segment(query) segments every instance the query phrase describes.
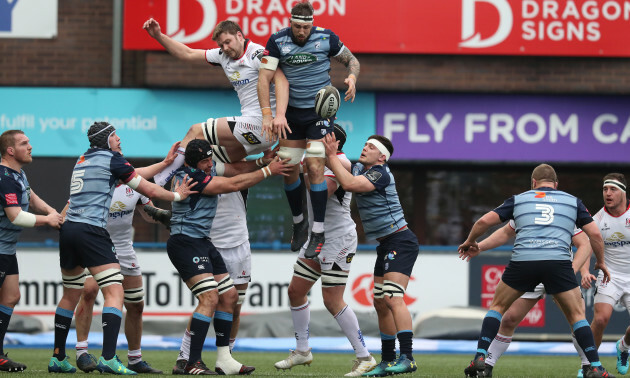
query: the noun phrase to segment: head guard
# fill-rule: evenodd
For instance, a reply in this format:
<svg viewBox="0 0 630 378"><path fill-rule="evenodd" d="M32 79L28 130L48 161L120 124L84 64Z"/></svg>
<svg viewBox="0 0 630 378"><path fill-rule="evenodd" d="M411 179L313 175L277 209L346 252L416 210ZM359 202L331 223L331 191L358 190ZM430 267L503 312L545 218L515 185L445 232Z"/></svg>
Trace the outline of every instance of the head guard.
<svg viewBox="0 0 630 378"><path fill-rule="evenodd" d="M116 131L114 127L110 124L106 122L96 122L90 126L87 134L91 147L107 149L110 149L109 143L109 139L110 135Z"/></svg>
<svg viewBox="0 0 630 378"><path fill-rule="evenodd" d="M194 139L187 144L185 151L185 163L192 168L197 168L197 164L202 160L212 157L212 149L210 144L208 141L201 139Z"/></svg>
<svg viewBox="0 0 630 378"><path fill-rule="evenodd" d="M346 141L347 135L344 129L339 125L335 123L334 126L334 133L336 140L340 142L339 143L338 149L341 151Z"/></svg>

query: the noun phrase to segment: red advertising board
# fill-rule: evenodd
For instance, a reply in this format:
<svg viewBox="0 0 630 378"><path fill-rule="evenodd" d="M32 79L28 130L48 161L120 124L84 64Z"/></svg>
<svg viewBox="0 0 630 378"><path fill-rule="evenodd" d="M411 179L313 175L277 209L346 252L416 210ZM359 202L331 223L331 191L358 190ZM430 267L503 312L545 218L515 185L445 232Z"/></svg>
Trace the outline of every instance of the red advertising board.
<svg viewBox="0 0 630 378"><path fill-rule="evenodd" d="M505 269L505 265L482 265L481 302L482 307L489 308L498 284ZM540 299L528 313L524 319L519 325L521 327L545 327L545 299Z"/></svg>
<svg viewBox="0 0 630 378"><path fill-rule="evenodd" d="M630 0L354 0L311 0L315 10L315 24L333 30L354 53L396 53L585 56L630 57L630 44L622 43L630 33ZM264 45L270 34L289 25L290 8L299 0L125 0L124 15L124 48L131 50L160 50L160 46L141 29L143 22L150 17L157 19L164 33L194 48L210 48L216 46L211 39L212 30L219 20L231 19L239 23L247 37Z"/></svg>

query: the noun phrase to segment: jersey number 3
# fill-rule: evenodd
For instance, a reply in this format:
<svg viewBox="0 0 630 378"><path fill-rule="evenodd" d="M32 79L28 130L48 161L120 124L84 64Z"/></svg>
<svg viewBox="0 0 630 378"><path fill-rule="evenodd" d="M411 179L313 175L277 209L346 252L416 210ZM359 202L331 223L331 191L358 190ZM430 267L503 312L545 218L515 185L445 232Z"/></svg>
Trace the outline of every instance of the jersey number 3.
<svg viewBox="0 0 630 378"><path fill-rule="evenodd" d="M554 209L551 205L545 204L536 204L536 210L540 210L541 212L541 217L537 217L533 220L535 224L543 225L547 225L552 223L554 219Z"/></svg>
<svg viewBox="0 0 630 378"><path fill-rule="evenodd" d="M75 194L80 192L83 188L84 182L82 178L85 174L85 170L76 170L78 171L73 171L72 178L71 176L71 180L70 195Z"/></svg>

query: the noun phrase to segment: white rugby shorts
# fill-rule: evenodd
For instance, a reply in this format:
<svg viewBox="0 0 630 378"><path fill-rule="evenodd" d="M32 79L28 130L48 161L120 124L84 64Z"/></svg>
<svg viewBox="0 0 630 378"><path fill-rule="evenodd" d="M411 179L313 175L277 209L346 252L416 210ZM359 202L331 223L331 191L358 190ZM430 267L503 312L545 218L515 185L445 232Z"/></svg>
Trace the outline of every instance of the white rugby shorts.
<svg viewBox="0 0 630 378"><path fill-rule="evenodd" d="M246 151L247 155L256 155L270 148L275 142L267 142L265 138L262 134L262 116L258 117L254 116L238 116L234 117L226 117L228 122L235 122L235 126L233 132L233 134L236 138L243 146Z"/></svg>
<svg viewBox="0 0 630 378"><path fill-rule="evenodd" d="M122 255L117 252L117 256L121 269L121 274L124 276L141 276L142 274L135 251L131 254L124 254Z"/></svg>
<svg viewBox="0 0 630 378"><path fill-rule="evenodd" d="M246 241L237 247L225 248L216 247L222 258L227 268L227 270L235 285L249 283L251 280L251 250L249 241Z"/></svg>
<svg viewBox="0 0 630 378"><path fill-rule="evenodd" d="M357 241L358 243L356 232L353 232L333 239L326 239L324 244L318 257L322 271L327 270L332 270L333 263L335 263L344 271L349 271L351 266L352 259L357 249ZM299 252L298 258L304 258L304 253L309 243L308 239Z"/></svg>
<svg viewBox="0 0 630 378"><path fill-rule="evenodd" d="M611 280L607 283L603 283L603 275L602 271L599 271L596 283L596 293L594 297L594 303L607 303L613 306L618 302L630 310L628 303L630 300L630 277L620 274L611 272Z"/></svg>

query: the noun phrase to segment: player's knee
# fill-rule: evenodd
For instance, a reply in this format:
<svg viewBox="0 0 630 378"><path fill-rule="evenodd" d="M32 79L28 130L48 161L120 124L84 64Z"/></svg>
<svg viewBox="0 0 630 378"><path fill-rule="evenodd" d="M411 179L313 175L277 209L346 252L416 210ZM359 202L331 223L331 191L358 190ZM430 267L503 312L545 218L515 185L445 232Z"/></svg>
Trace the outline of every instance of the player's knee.
<svg viewBox="0 0 630 378"><path fill-rule="evenodd" d="M308 158L325 158L326 156L325 151L325 147L323 143L319 141L311 141L307 143L306 153L305 157Z"/></svg>
<svg viewBox="0 0 630 378"><path fill-rule="evenodd" d="M500 328L505 332L501 332L502 334L506 334L505 331L513 331L518 325L520 323L518 318L512 314L511 315L508 311L502 317L501 319L501 323Z"/></svg>
<svg viewBox="0 0 630 378"><path fill-rule="evenodd" d="M209 308L215 309L219 301L219 297L217 291L215 290L210 290L212 291L208 291L204 292L197 296L198 302L199 300L199 304L202 308L211 309Z"/></svg>
<svg viewBox="0 0 630 378"><path fill-rule="evenodd" d="M193 125L192 125L187 132L185 139L199 139L203 138L203 123L198 123Z"/></svg>
<svg viewBox="0 0 630 378"><path fill-rule="evenodd" d="M325 308L327 309L330 314L334 316L338 313L338 310L340 299L343 303L343 298L338 298L337 296L329 295L323 295L323 300Z"/></svg>
<svg viewBox="0 0 630 378"><path fill-rule="evenodd" d="M87 303L93 304L96 300L99 290L98 285L94 284L95 285L86 285L84 288L82 295L83 300Z"/></svg>
<svg viewBox="0 0 630 378"><path fill-rule="evenodd" d="M127 311L127 316L137 317L141 317L144 309L144 301L140 301L142 302L136 302L132 303L128 302L125 302L124 305Z"/></svg>
<svg viewBox="0 0 630 378"><path fill-rule="evenodd" d="M14 308L17 304L21 298L21 294L18 287L18 289L17 290L13 290L10 292L2 293L2 298L4 303L6 303L9 307Z"/></svg>

